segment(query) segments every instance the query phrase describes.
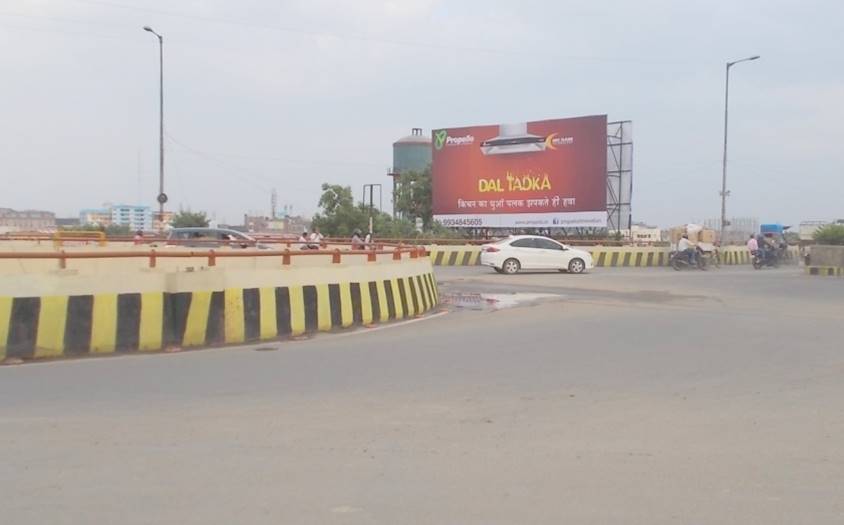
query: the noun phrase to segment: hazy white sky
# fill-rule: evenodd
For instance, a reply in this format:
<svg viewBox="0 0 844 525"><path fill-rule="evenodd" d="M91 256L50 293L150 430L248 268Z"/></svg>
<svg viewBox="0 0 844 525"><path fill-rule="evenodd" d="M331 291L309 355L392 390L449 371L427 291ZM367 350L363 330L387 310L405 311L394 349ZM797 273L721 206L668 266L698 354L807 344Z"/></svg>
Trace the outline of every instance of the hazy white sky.
<svg viewBox="0 0 844 525"><path fill-rule="evenodd" d="M734 67L731 83L729 214L792 223L802 220L844 217L844 6L838 1L759 0L692 2L645 0L495 2L468 0L1 0L0 5L0 207L51 209L64 216L107 202L155 203L158 141L157 40L140 28L149 24L165 36L166 188L172 206L208 211L222 221L239 221L246 210L268 213L271 188L298 213L313 213L322 181L350 185L359 196L363 183L388 183L392 142L417 126L425 129L607 113L610 120L631 119L635 125L634 219L667 225L718 216L723 116L724 61L760 53L763 59Z"/></svg>

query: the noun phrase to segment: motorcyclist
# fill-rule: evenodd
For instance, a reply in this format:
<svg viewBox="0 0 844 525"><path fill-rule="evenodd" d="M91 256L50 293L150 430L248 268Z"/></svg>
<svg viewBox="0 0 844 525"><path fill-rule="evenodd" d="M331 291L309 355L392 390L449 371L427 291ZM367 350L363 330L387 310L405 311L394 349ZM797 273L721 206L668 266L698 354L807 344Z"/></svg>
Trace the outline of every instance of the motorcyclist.
<svg viewBox="0 0 844 525"><path fill-rule="evenodd" d="M678 252L684 254L687 258L690 265L694 265L696 258L696 251L692 244L689 240L687 234L683 234L677 245Z"/></svg>

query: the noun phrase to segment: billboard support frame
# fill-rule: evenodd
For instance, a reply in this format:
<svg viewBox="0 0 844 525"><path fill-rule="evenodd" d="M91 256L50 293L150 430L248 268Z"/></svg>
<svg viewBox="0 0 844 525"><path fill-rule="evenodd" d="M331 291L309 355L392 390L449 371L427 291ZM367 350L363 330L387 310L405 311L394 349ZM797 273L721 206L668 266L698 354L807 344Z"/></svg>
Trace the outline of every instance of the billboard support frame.
<svg viewBox="0 0 844 525"><path fill-rule="evenodd" d="M632 120L627 120L607 122L607 227L608 231L631 231L632 220L633 160Z"/></svg>

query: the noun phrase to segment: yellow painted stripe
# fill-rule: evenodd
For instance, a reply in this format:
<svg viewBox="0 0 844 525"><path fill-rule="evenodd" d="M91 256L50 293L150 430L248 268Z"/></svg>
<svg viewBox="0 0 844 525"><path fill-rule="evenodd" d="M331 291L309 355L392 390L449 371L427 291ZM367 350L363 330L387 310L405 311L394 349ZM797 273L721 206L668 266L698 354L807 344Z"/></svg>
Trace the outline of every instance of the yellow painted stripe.
<svg viewBox="0 0 844 525"><path fill-rule="evenodd" d="M182 346L194 346L201 345L205 343L206 332L210 302L212 293L205 291L200 292L192 292L191 302L189 308L186 324L185 331L182 342Z"/></svg>
<svg viewBox="0 0 844 525"><path fill-rule="evenodd" d="M13 299L10 297L0 297L0 359L5 359L11 315L12 303Z"/></svg>
<svg viewBox="0 0 844 525"><path fill-rule="evenodd" d="M40 310L37 331L36 346L34 357L39 358L61 356L64 348L64 338L67 319L67 312L68 296L49 296L41 298Z"/></svg>
<svg viewBox="0 0 844 525"><path fill-rule="evenodd" d="M399 289L399 284L397 279L393 278L390 282L394 300L396 316L396 319L400 319L404 318L405 314L401 300L401 295Z"/></svg>
<svg viewBox="0 0 844 525"><path fill-rule="evenodd" d="M401 279L401 282L406 294L407 310L408 308L407 317L414 316L416 313L413 303L411 286L409 282L410 278Z"/></svg>
<svg viewBox="0 0 844 525"><path fill-rule="evenodd" d="M259 288L259 298L260 310L259 314L260 332L260 339L265 340L272 339L277 337L277 311L275 293L275 288Z"/></svg>
<svg viewBox="0 0 844 525"><path fill-rule="evenodd" d="M369 283L367 282L360 283L361 299L361 315L363 324L371 324L373 321L372 300L370 292Z"/></svg>
<svg viewBox="0 0 844 525"><path fill-rule="evenodd" d="M385 322L389 320L389 314L388 305L385 288L383 280L377 280L376 283L376 288L377 298L379 305L379 309L380 321Z"/></svg>
<svg viewBox="0 0 844 525"><path fill-rule="evenodd" d="M434 291L435 303L439 304L438 284L435 276L433 273L429 274L429 275L432 285Z"/></svg>
<svg viewBox="0 0 844 525"><path fill-rule="evenodd" d="M330 331L332 327L331 320L330 298L329 289L327 284L322 284L320 285L316 285L317 299L317 326L319 331Z"/></svg>
<svg viewBox="0 0 844 525"><path fill-rule="evenodd" d="M139 350L142 351L162 350L163 324L163 293L157 292L149 292L141 294L141 304L139 338Z"/></svg>
<svg viewBox="0 0 844 525"><path fill-rule="evenodd" d="M302 286L290 286L289 289L290 311L291 333L294 337L305 333L305 312L303 290Z"/></svg>
<svg viewBox="0 0 844 525"><path fill-rule="evenodd" d="M478 250L473 252L472 256L470 258L469 264L472 265L477 265L479 262L480 254L480 250Z"/></svg>
<svg viewBox="0 0 844 525"><path fill-rule="evenodd" d="M117 294L96 294L94 298L92 314L92 328L90 346L90 353L111 353L115 350L117 334Z"/></svg>
<svg viewBox="0 0 844 525"><path fill-rule="evenodd" d="M341 327L347 327L352 326L354 322L352 301L350 283L339 283L341 314Z"/></svg>
<svg viewBox="0 0 844 525"><path fill-rule="evenodd" d="M227 288L224 292L224 330L226 343L240 343L245 341L245 326L243 296L243 290L238 288Z"/></svg>

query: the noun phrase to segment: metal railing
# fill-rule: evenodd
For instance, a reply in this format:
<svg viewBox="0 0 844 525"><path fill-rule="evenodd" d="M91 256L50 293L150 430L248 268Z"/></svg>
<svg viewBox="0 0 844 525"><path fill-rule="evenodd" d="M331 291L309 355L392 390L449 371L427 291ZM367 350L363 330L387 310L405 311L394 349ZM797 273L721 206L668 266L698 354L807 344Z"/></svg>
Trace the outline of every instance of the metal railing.
<svg viewBox="0 0 844 525"><path fill-rule="evenodd" d="M392 260L401 261L405 255L410 259L416 259L427 255L425 248L418 246L396 246L386 250L382 245L382 249L370 249L360 250L356 249L344 250L337 248L329 250L245 250L219 251L212 249L201 251L196 250L186 251L161 251L154 249L147 251L107 251L85 252L67 252L63 250L52 252L0 252L0 259L14 259L18 260L41 259L58 260L60 269L67 269L67 260L84 259L130 259L147 258L149 268L156 268L158 259L167 258L204 258L210 268L217 265L217 258L274 257L281 257L281 266L290 266L294 257L319 256L331 256L331 264L341 264L344 256L357 255L365 255L367 263L376 262L378 255L392 255Z"/></svg>

